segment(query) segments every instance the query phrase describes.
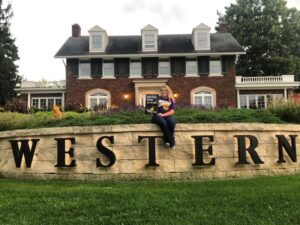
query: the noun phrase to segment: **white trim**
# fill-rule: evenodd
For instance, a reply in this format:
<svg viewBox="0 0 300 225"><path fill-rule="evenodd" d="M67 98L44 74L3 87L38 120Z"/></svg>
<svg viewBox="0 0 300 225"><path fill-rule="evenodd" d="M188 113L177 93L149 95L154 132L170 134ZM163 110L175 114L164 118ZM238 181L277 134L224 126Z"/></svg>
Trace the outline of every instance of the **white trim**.
<svg viewBox="0 0 300 225"><path fill-rule="evenodd" d="M135 78L139 79L137 78L143 78L143 76L141 75L131 75L130 74L129 79L137 79Z"/></svg>
<svg viewBox="0 0 300 225"><path fill-rule="evenodd" d="M151 88L157 89L157 90L167 83L168 80L166 79L150 79L148 80L144 79L140 79L138 80L133 80L135 91L135 105L139 105L140 101L140 91L146 88L152 89ZM147 92L150 94L151 92L152 91ZM144 91L143 93L145 94Z"/></svg>
<svg viewBox="0 0 300 225"><path fill-rule="evenodd" d="M142 51L145 52L157 52L158 48L158 31L156 30L143 30L141 31L142 39ZM145 35L153 35L154 41L153 39L154 43L153 41L153 47L146 47L146 42L145 44L146 39Z"/></svg>
<svg viewBox="0 0 300 225"><path fill-rule="evenodd" d="M238 88L237 91L237 98L238 108L240 108L240 102L239 97L240 99L240 92Z"/></svg>
<svg viewBox="0 0 300 225"><path fill-rule="evenodd" d="M80 76L76 79L81 80L88 80L93 78L90 76L86 76L86 77L84 76Z"/></svg>
<svg viewBox="0 0 300 225"><path fill-rule="evenodd" d="M88 108L90 108L90 103L89 99L90 95L96 94L99 93L103 94L107 96L107 107L108 109L111 105L111 96L110 92L104 89L96 88L98 89L93 89L85 93L85 106Z"/></svg>
<svg viewBox="0 0 300 225"><path fill-rule="evenodd" d="M287 99L287 89L285 87L284 92L284 100L286 103Z"/></svg>
<svg viewBox="0 0 300 225"><path fill-rule="evenodd" d="M104 59L119 58L142 57L140 58L151 57L157 57L162 56L162 57L191 56L197 57L198 56L211 56L230 55L234 55L238 54L239 55L243 55L247 53L245 52L208 52L206 51L202 53L201 52L193 53L157 53L137 54L125 54L127 55L121 54L117 54L111 55L103 54L81 55L55 56L55 58L83 58L81 59L88 58L99 58L99 57Z"/></svg>
<svg viewBox="0 0 300 225"><path fill-rule="evenodd" d="M256 84L248 85L250 84L245 85L241 85L235 84L235 88L239 88L241 90L254 90L277 89L282 89L284 88L291 89L295 88L299 86L298 84L285 84L275 83L273 84Z"/></svg>
<svg viewBox="0 0 300 225"><path fill-rule="evenodd" d="M207 92L211 94L212 96L212 107L216 107L216 101L217 97L215 89L205 86L202 86L195 88L190 91L190 101L193 106L195 103L195 93L200 92Z"/></svg>
<svg viewBox="0 0 300 225"><path fill-rule="evenodd" d="M65 92L62 92L62 107L61 105L63 112L65 108Z"/></svg>
<svg viewBox="0 0 300 225"><path fill-rule="evenodd" d="M116 79L116 77L114 76L104 76L106 77L102 76L101 79Z"/></svg>
<svg viewBox="0 0 300 225"><path fill-rule="evenodd" d="M27 108L29 109L30 108L31 100L31 93L27 93L28 97L27 102Z"/></svg>
<svg viewBox="0 0 300 225"><path fill-rule="evenodd" d="M29 108L33 107L33 100L38 99L38 108L41 109L41 99L46 99L46 110L48 110L48 103L49 99L54 99L54 104L52 105L57 105L55 104L57 99L60 99L61 101L61 107L64 108L63 102L64 103L63 97L56 97L58 96L52 97L44 97L40 96L42 97L32 97L30 102L30 106Z"/></svg>
<svg viewBox="0 0 300 225"><path fill-rule="evenodd" d="M169 75L158 75L157 78L171 78L173 76Z"/></svg>
<svg viewBox="0 0 300 225"><path fill-rule="evenodd" d="M25 88L23 89L14 89L15 91L20 92L23 94L24 93L30 92L31 94L35 93L34 94L38 93L39 94L52 93L50 94L56 93L60 93L62 91L66 91L66 88L55 89L49 88Z"/></svg>
<svg viewBox="0 0 300 225"><path fill-rule="evenodd" d="M209 74L208 77L223 77L225 75L221 74Z"/></svg>
<svg viewBox="0 0 300 225"><path fill-rule="evenodd" d="M201 77L199 75L195 74L187 74L183 77Z"/></svg>

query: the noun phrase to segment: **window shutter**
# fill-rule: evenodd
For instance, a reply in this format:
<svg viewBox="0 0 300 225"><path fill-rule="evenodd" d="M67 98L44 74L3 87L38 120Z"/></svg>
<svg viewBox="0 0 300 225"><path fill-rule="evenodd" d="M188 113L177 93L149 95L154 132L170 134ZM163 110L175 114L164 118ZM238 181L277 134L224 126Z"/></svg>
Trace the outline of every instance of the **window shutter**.
<svg viewBox="0 0 300 225"><path fill-rule="evenodd" d="M175 66L176 62L174 58L173 60L171 57L171 75L174 76L175 76L176 72L175 70Z"/></svg>
<svg viewBox="0 0 300 225"><path fill-rule="evenodd" d="M67 65L70 65L72 74L72 77L77 78L78 78L79 74L79 59L67 59Z"/></svg>
<svg viewBox="0 0 300 225"><path fill-rule="evenodd" d="M181 75L183 75L183 77L186 73L186 60L187 59L183 58L181 60Z"/></svg>
<svg viewBox="0 0 300 225"><path fill-rule="evenodd" d="M125 76L128 77L130 76L130 59L126 59L125 64Z"/></svg>
<svg viewBox="0 0 300 225"><path fill-rule="evenodd" d="M201 57L198 57L198 73L199 75L204 74L209 74L209 57L205 56Z"/></svg>
<svg viewBox="0 0 300 225"><path fill-rule="evenodd" d="M119 77L119 61L118 60L114 60L114 75L115 77Z"/></svg>
<svg viewBox="0 0 300 225"><path fill-rule="evenodd" d="M153 76L156 77L158 76L158 58L153 58Z"/></svg>
<svg viewBox="0 0 300 225"><path fill-rule="evenodd" d="M142 59L142 76L145 77L146 75L146 60L144 59Z"/></svg>
<svg viewBox="0 0 300 225"><path fill-rule="evenodd" d="M91 76L94 77L101 77L102 75L102 59L98 58L94 59L91 59Z"/></svg>
<svg viewBox="0 0 300 225"><path fill-rule="evenodd" d="M221 59L222 73L224 75L226 75L228 70L228 58L226 56L222 56Z"/></svg>

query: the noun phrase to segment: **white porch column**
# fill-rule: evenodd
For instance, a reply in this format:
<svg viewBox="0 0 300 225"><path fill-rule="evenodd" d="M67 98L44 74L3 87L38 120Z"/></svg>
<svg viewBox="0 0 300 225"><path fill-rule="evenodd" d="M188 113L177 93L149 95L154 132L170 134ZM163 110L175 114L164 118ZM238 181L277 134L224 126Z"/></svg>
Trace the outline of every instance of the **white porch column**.
<svg viewBox="0 0 300 225"><path fill-rule="evenodd" d="M31 93L28 93L27 106L28 109L31 108L31 103L30 105L31 101Z"/></svg>
<svg viewBox="0 0 300 225"><path fill-rule="evenodd" d="M285 87L284 92L284 102L288 101L287 100L287 89Z"/></svg>
<svg viewBox="0 0 300 225"><path fill-rule="evenodd" d="M135 83L135 104L136 106L139 105L139 88Z"/></svg>
<svg viewBox="0 0 300 225"><path fill-rule="evenodd" d="M240 96L239 89L237 89L237 103L239 109L240 107Z"/></svg>
<svg viewBox="0 0 300 225"><path fill-rule="evenodd" d="M63 111L64 111L65 105L65 92L62 92L62 105L61 106Z"/></svg>

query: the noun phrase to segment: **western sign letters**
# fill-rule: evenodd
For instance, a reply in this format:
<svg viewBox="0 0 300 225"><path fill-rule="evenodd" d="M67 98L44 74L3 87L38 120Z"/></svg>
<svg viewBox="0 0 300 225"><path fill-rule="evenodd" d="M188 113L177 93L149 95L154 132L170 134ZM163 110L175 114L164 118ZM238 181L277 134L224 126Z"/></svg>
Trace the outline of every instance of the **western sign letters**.
<svg viewBox="0 0 300 225"><path fill-rule="evenodd" d="M254 164L264 164L256 149L259 145L257 137L250 135L235 135L232 137L237 139L238 160L235 164L237 165L250 164L246 157L248 152ZM13 154L16 168L20 168L23 158L25 159L26 168L30 168L40 139L23 139L21 140L9 140ZM207 152L211 157L213 154L213 148L214 136L210 135L191 136L194 141L194 148L190 151L195 151L193 167L215 165L217 158L213 157L210 158L209 162L204 162L204 153ZM76 167L75 151L76 139L75 137L70 137L66 138L55 138L57 146L57 164L53 166L60 168ZM284 154L284 150L292 161L293 162L297 162L296 147L296 141L297 135L289 135L289 137L282 135L275 135L278 143L278 158L277 163L285 163ZM112 167L115 163L117 159L114 152L103 144L103 140L107 139L112 144L118 141L114 139L114 136L100 136L95 145L95 149L101 153L107 158L104 163L102 158L96 158L96 167ZM148 163L144 165L147 167L157 167L159 160L156 159L156 140L163 138L160 136L138 136L138 144L144 141L148 141L148 145L145 149L148 153ZM66 161L66 155L72 158L71 162L67 165ZM70 142L73 146L66 149L66 141ZM246 146L246 141L250 144ZM30 141L32 145L28 145ZM181 151L179 147L177 151ZM204 145L204 140L206 141ZM48 146L43 146L44 148Z"/></svg>

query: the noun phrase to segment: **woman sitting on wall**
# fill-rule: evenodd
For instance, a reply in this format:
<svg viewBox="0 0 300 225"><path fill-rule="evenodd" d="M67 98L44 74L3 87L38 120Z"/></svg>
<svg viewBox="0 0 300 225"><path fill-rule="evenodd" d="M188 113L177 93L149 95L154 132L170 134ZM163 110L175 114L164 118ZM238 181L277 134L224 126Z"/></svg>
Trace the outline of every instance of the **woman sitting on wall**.
<svg viewBox="0 0 300 225"><path fill-rule="evenodd" d="M153 114L152 120L152 124L153 123L157 124L160 128L164 135L163 139L166 147L170 147L171 150L175 150L175 144L174 133L175 125L176 125L174 117L172 116L175 112L175 100L172 91L170 87L166 85L165 85L163 86L162 86L160 91L161 91L159 98L158 105L158 110L157 114Z"/></svg>

